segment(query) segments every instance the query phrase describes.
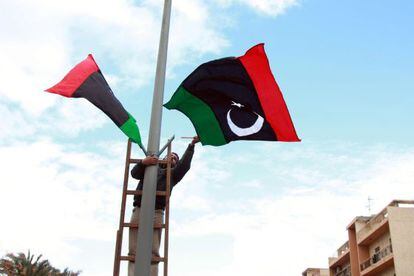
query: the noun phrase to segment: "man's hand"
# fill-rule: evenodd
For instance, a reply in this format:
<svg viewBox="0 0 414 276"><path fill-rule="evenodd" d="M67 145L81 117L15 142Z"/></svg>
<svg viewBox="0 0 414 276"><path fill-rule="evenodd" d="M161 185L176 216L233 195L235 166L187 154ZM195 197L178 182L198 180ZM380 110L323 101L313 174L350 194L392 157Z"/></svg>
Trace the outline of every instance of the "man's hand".
<svg viewBox="0 0 414 276"><path fill-rule="evenodd" d="M158 162L158 157L154 155L153 155L145 157L142 161L142 164L146 166L152 165L156 165Z"/></svg>
<svg viewBox="0 0 414 276"><path fill-rule="evenodd" d="M192 141L191 144L192 145L194 145L200 141L199 138L199 136L194 136Z"/></svg>

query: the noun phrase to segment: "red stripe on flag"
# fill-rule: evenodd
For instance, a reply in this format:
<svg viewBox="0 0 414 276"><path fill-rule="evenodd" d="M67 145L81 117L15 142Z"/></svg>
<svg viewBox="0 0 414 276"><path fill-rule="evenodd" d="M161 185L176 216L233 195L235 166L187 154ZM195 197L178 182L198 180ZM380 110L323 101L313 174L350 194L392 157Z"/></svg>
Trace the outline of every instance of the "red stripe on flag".
<svg viewBox="0 0 414 276"><path fill-rule="evenodd" d="M87 58L78 64L64 77L62 81L50 88L45 90L46 91L52 93L59 94L66 97L71 97L74 93L90 75L99 70L99 68L91 54L89 54Z"/></svg>
<svg viewBox="0 0 414 276"><path fill-rule="evenodd" d="M291 142L300 141L297 135L287 107L282 94L271 71L269 63L264 48L264 43L255 46L248 50L244 56L239 57L239 59L248 73L254 85L267 120L275 132L278 141L287 141Z"/></svg>

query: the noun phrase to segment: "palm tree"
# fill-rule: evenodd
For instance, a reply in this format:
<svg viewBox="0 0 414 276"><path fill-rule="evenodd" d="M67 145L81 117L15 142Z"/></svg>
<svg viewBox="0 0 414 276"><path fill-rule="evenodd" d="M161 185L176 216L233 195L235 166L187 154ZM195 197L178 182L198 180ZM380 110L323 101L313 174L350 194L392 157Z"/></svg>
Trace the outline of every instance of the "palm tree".
<svg viewBox="0 0 414 276"><path fill-rule="evenodd" d="M15 276L78 276L80 273L80 271L76 272L72 272L66 267L62 273L59 269L52 267L48 260L40 260L42 255L38 256L34 262L34 255L31 255L30 250L27 255L27 256L23 253L14 254L10 253L1 259L0 260L0 275Z"/></svg>

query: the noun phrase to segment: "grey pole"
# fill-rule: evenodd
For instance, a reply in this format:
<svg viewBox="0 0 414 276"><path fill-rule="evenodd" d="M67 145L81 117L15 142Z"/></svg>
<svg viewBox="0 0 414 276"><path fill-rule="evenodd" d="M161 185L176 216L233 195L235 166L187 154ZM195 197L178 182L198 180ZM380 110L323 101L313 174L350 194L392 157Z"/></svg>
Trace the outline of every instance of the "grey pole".
<svg viewBox="0 0 414 276"><path fill-rule="evenodd" d="M137 242L138 246L135 258L135 269L134 276L150 276L150 271L152 252L153 228L153 223L155 203L158 166L148 166L145 171L143 192L141 206ZM148 146L148 155L152 154L156 155L159 151L162 114L162 108L165 80L168 43L169 29L171 10L172 0L165 0L159 48L153 99L152 106L151 119Z"/></svg>

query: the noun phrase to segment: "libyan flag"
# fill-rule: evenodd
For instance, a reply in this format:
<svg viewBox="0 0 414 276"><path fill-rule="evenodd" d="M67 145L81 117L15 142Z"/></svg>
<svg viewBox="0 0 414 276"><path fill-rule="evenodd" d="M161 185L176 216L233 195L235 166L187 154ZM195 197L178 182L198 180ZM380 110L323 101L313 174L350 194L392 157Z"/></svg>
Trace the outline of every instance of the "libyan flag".
<svg viewBox="0 0 414 276"><path fill-rule="evenodd" d="M188 116L194 126L202 144L218 146L237 140L257 140L295 142L301 141L298 137L282 94L271 71L264 48L264 44L259 44L247 51L245 55L237 58L231 57L215 60L202 64L185 79L168 102L164 106L168 109L176 109Z"/></svg>
<svg viewBox="0 0 414 276"><path fill-rule="evenodd" d="M85 98L105 113L121 130L124 134L128 136L131 140L140 145L142 144L139 129L133 116L127 112L115 96L105 79L102 73L91 54L89 54L87 58L75 66L59 83L45 91L61 95L66 97L81 98Z"/></svg>

